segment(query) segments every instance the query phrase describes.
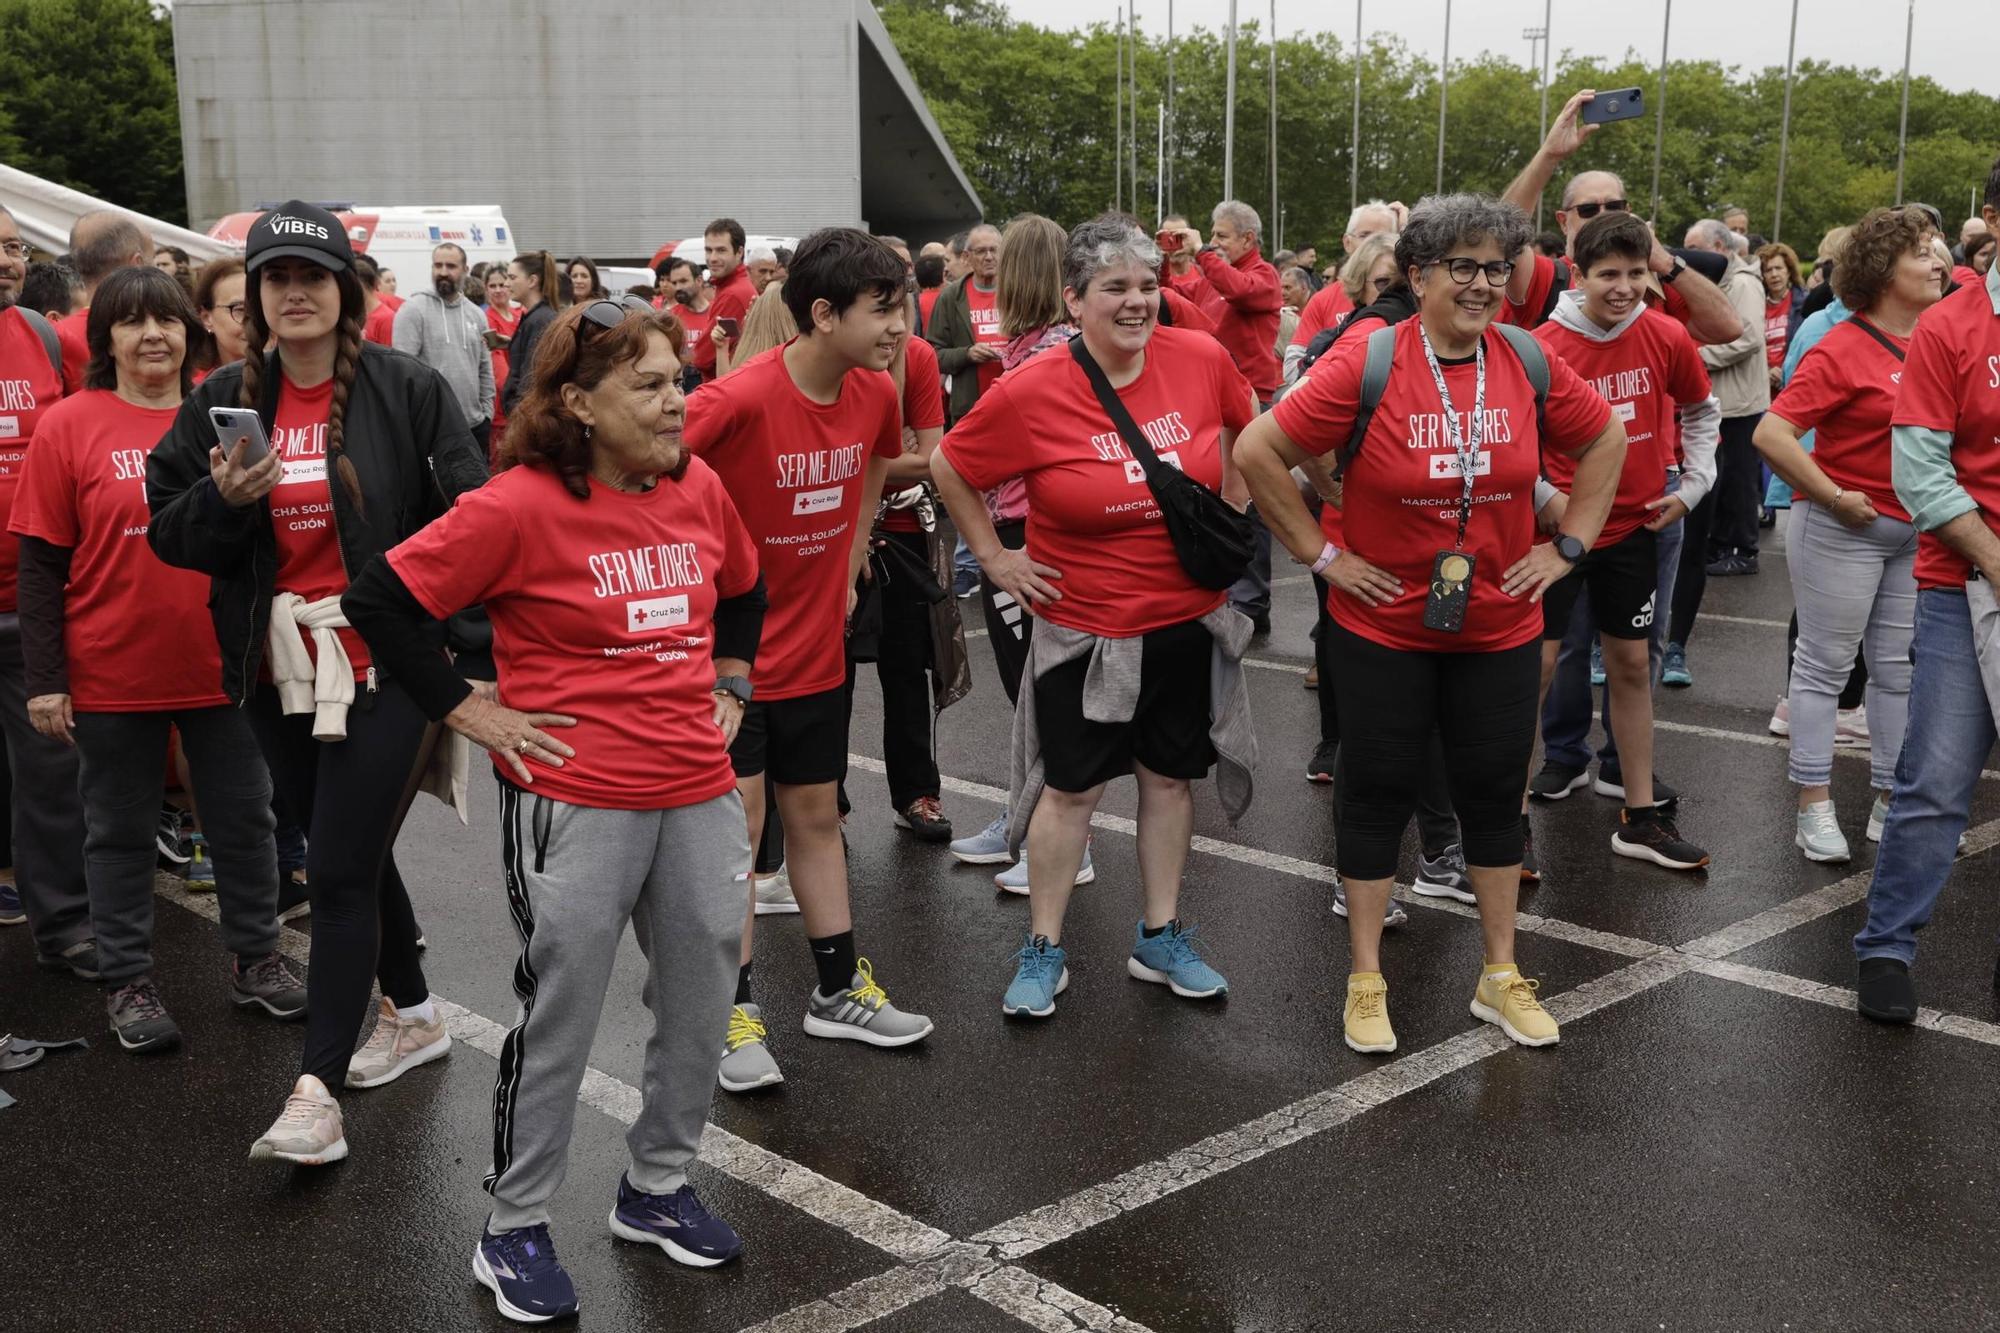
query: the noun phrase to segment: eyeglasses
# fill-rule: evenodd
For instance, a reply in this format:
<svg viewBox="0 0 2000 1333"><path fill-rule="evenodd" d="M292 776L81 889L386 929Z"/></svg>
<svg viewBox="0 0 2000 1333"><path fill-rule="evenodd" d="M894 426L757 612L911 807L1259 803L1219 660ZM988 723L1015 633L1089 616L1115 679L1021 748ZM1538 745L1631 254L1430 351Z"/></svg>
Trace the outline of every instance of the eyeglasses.
<svg viewBox="0 0 2000 1333"><path fill-rule="evenodd" d="M230 318L240 324L247 318L247 303L243 301L236 301L217 307L228 314Z"/></svg>
<svg viewBox="0 0 2000 1333"><path fill-rule="evenodd" d="M1461 257L1439 262L1431 267L1443 267L1456 285L1469 285L1476 274L1483 272L1490 286L1497 287L1505 286L1516 266L1515 262L1506 260L1492 261L1483 264L1468 258Z"/></svg>
<svg viewBox="0 0 2000 1333"><path fill-rule="evenodd" d="M1374 278L1370 280L1371 287L1378 295L1387 291L1396 282L1396 275L1386 275ZM1470 281L1469 276L1465 281Z"/></svg>
<svg viewBox="0 0 2000 1333"><path fill-rule="evenodd" d="M25 243L19 240L0 241L0 253L10 258L17 259L25 259L29 253L30 247Z"/></svg>
<svg viewBox="0 0 2000 1333"><path fill-rule="evenodd" d="M600 330L615 330L624 320L628 312L628 307L609 299L598 299L583 308L582 319Z"/></svg>
<svg viewBox="0 0 2000 1333"><path fill-rule="evenodd" d="M1628 210L1628 201L1621 198L1597 202L1579 203L1571 210L1578 216L1586 220L1596 217L1602 211L1624 212Z"/></svg>

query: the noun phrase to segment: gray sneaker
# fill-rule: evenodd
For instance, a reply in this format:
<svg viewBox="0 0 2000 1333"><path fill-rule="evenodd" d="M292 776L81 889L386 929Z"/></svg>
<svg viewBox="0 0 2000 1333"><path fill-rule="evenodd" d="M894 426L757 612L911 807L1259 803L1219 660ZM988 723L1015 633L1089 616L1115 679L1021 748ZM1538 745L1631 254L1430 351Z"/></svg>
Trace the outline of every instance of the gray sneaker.
<svg viewBox="0 0 2000 1333"><path fill-rule="evenodd" d="M734 1005L725 1041L724 1051L718 1071L718 1081L723 1090L740 1093L783 1083L783 1076L766 1044L767 1028L762 1021L760 1007L752 1003Z"/></svg>
<svg viewBox="0 0 2000 1333"><path fill-rule="evenodd" d="M37 952L35 958L36 963L51 970L67 971L81 980L95 982L101 979L99 968L97 949L94 939L86 939L66 948L58 955L45 955Z"/></svg>
<svg viewBox="0 0 2000 1333"><path fill-rule="evenodd" d="M239 1006L258 1005L274 1016L283 1019L292 1019L304 1014L307 1004L306 982L303 969L279 952L273 952L246 965L240 957L233 965L232 1001Z"/></svg>
<svg viewBox="0 0 2000 1333"><path fill-rule="evenodd" d="M1420 896L1451 899L1470 904L1477 901L1471 885L1461 844L1452 844L1434 858L1420 854L1418 875L1413 884L1413 891Z"/></svg>
<svg viewBox="0 0 2000 1333"><path fill-rule="evenodd" d="M884 1048L908 1046L931 1034L934 1024L925 1016L901 1012L888 1002L885 992L874 980L868 959L860 959L850 987L832 996L823 996L816 988L810 995L803 1026L806 1034L824 1038L853 1040Z"/></svg>
<svg viewBox="0 0 2000 1333"><path fill-rule="evenodd" d="M1392 896L1386 904L1383 923L1385 928L1391 928L1405 924L1408 919L1407 910ZM1333 912L1344 919L1349 915L1344 883L1337 872L1334 877L1334 893Z"/></svg>
<svg viewBox="0 0 2000 1333"><path fill-rule="evenodd" d="M172 1049L180 1043L180 1030L165 1010L151 976L141 976L112 990L107 997L106 1006L112 1030L124 1048L132 1052L158 1052Z"/></svg>
<svg viewBox="0 0 2000 1333"><path fill-rule="evenodd" d="M1850 847L1836 819L1834 803L1829 799L1813 803L1796 813L1795 844L1808 860L1821 863L1844 863L1850 859Z"/></svg>

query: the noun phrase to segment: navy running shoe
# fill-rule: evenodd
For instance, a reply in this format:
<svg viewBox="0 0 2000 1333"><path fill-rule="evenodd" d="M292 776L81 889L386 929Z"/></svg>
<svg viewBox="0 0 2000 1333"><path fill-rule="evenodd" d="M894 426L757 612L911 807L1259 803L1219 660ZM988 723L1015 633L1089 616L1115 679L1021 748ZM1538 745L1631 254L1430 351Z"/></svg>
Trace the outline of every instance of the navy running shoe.
<svg viewBox="0 0 2000 1333"><path fill-rule="evenodd" d="M0 882L0 926L24 924L26 917L17 886L14 882Z"/></svg>
<svg viewBox="0 0 2000 1333"><path fill-rule="evenodd" d="M578 1314L580 1306L572 1280L559 1262L546 1223L495 1233L483 1233L472 1260L474 1278L494 1293L499 1314L515 1322L540 1323Z"/></svg>
<svg viewBox="0 0 2000 1333"><path fill-rule="evenodd" d="M632 1187L628 1176L621 1176L616 1204L608 1219L613 1235L629 1241L658 1245L674 1261L691 1267L714 1267L735 1258L741 1251L741 1239L729 1225L709 1212L690 1185L685 1184L670 1195L648 1195Z"/></svg>

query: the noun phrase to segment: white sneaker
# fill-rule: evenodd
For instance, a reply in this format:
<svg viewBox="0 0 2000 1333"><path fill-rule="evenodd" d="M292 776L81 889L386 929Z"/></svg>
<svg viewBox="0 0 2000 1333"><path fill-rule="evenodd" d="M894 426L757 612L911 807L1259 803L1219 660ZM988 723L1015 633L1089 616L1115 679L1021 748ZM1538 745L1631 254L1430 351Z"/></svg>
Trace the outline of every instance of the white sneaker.
<svg viewBox="0 0 2000 1333"><path fill-rule="evenodd" d="M1849 845L1837 822L1833 800L1827 799L1811 804L1797 813L1795 843L1808 860L1821 863L1844 863L1850 859Z"/></svg>
<svg viewBox="0 0 2000 1333"><path fill-rule="evenodd" d="M796 914L800 910L793 892L787 869L783 865L774 873L767 876L755 876L755 915Z"/></svg>
<svg viewBox="0 0 2000 1333"><path fill-rule="evenodd" d="M1789 719L1789 696L1779 698L1767 726L1768 733L1775 736L1787 737L1791 734Z"/></svg>
<svg viewBox="0 0 2000 1333"><path fill-rule="evenodd" d="M395 1006L386 996L380 1002L377 1025L365 1044L352 1058L345 1082L349 1088L371 1088L390 1083L412 1068L444 1057L450 1053L451 1039L441 1014L428 1020L400 1017Z"/></svg>
<svg viewBox="0 0 2000 1333"><path fill-rule="evenodd" d="M1028 858L1024 855L1020 860L993 878L996 886L1005 892L1025 896L1029 894ZM1094 882L1096 875L1088 842L1081 863L1074 880L1074 886L1083 886Z"/></svg>
<svg viewBox="0 0 2000 1333"><path fill-rule="evenodd" d="M320 1080L311 1075L301 1075L287 1099L284 1110L264 1135L253 1144L249 1155L252 1161L284 1161L302 1165L321 1165L344 1159L348 1154L339 1104Z"/></svg>
<svg viewBox="0 0 2000 1333"><path fill-rule="evenodd" d="M1868 747L1872 743L1865 704L1850 710L1837 710L1835 744L1841 746Z"/></svg>

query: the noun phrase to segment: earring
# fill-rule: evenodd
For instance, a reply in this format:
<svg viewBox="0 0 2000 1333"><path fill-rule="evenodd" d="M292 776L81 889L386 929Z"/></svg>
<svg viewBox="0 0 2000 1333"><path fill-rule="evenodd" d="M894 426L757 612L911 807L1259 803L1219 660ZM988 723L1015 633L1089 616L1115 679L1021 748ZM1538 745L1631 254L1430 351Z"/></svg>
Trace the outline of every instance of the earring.
<svg viewBox="0 0 2000 1333"><path fill-rule="evenodd" d="M592 426L585 424L583 434L583 441L587 446L590 442L592 434Z"/></svg>

